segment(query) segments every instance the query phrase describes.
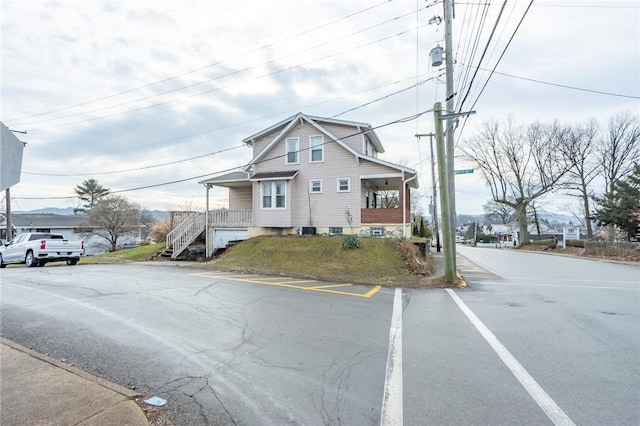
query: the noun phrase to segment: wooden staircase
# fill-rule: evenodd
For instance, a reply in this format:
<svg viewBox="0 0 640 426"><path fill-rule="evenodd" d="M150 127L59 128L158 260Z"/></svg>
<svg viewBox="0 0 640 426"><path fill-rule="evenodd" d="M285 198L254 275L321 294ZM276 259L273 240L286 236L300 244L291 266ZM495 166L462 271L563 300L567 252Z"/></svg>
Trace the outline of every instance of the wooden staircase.
<svg viewBox="0 0 640 426"><path fill-rule="evenodd" d="M192 243L205 231L205 213L194 212L190 214L166 236L166 244L165 253L170 254L171 259L175 259Z"/></svg>

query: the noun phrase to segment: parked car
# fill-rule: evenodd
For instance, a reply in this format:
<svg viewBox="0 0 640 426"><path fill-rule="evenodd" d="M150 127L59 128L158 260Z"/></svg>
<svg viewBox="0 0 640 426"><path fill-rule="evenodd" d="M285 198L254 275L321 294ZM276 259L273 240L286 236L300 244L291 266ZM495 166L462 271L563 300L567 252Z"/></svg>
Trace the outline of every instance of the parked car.
<svg viewBox="0 0 640 426"><path fill-rule="evenodd" d="M24 264L28 267L44 266L47 262L64 261L69 265L75 265L84 254L85 250L84 241L72 241L65 239L63 235L59 234L41 233L23 233L14 240L0 247L0 268L4 268L9 264Z"/></svg>

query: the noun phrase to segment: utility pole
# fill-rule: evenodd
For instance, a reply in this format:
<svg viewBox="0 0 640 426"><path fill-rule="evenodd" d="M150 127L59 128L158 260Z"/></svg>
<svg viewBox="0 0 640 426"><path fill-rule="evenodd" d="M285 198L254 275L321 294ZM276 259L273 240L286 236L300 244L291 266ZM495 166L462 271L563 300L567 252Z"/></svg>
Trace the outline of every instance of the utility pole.
<svg viewBox="0 0 640 426"><path fill-rule="evenodd" d="M449 199L448 210L450 227L450 234L445 240L445 247L450 246L453 265L453 270L456 271L456 262L455 229L457 220L455 202L455 168L454 159L455 155L454 132L454 122L447 121L446 128L446 167L448 198ZM453 66L452 27L453 11L452 0L443 0L445 31L445 54L446 76L446 114L454 114L454 107ZM443 216L445 215L443 208Z"/></svg>
<svg viewBox="0 0 640 426"><path fill-rule="evenodd" d="M432 181L432 194L433 212L432 210L434 235L436 242L436 251L439 252L441 251L441 246L439 233L437 207L437 192L436 188L435 167L435 160L433 146L433 138L437 135L434 133L430 133L426 134L416 134L416 137L429 136L430 140L431 169Z"/></svg>
<svg viewBox="0 0 640 426"><path fill-rule="evenodd" d="M13 234L11 214L10 190L8 187L5 192L6 200L5 198L6 204L6 242L12 241L13 237Z"/></svg>
<svg viewBox="0 0 640 426"><path fill-rule="evenodd" d="M451 283L455 283L455 239L453 229L451 222L448 187L450 184L447 171L445 158L445 144L443 132L442 106L440 102L434 104L434 121L436 137L436 148L439 167L438 168L440 188L440 192L444 245L443 245L445 265L445 279Z"/></svg>

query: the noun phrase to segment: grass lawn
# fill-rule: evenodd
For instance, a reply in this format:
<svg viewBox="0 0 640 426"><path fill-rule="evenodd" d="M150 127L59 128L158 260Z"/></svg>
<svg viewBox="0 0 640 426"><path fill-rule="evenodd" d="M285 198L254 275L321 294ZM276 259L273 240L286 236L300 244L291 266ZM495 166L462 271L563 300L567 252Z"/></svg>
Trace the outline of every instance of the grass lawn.
<svg viewBox="0 0 640 426"><path fill-rule="evenodd" d="M364 245L361 249L347 250L342 248L342 237L307 237L284 236L280 237L260 237L247 240L228 250L221 258L202 265L205 269L226 270L270 274L282 274L330 281L390 285L413 285L421 275L411 274L407 267L407 256L413 261L416 257L414 244L391 239L360 238ZM425 262L419 272L428 273L429 266Z"/></svg>
<svg viewBox="0 0 640 426"><path fill-rule="evenodd" d="M157 254L164 249L166 243L162 242L162 243L151 244L129 249L120 250L113 252L90 256L81 257L80 263L85 264L119 264L140 261L144 261L148 260L153 256Z"/></svg>

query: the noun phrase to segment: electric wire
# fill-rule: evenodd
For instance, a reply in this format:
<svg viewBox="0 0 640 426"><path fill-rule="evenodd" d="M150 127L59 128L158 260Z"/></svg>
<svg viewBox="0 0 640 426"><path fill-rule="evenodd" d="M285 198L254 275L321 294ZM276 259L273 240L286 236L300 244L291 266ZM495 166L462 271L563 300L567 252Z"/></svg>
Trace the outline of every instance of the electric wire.
<svg viewBox="0 0 640 426"><path fill-rule="evenodd" d="M340 18L303 31L257 48L244 52L233 57L222 60L191 70L178 74L134 88L81 103L57 109L18 118L7 120L11 122L54 113L86 105L126 94L155 85L207 69L256 52L270 48L281 43L329 26L339 22L369 11L386 4L390 3L391 0L386 0L382 2L355 12Z"/></svg>
<svg viewBox="0 0 640 426"><path fill-rule="evenodd" d="M13 124L24 127L29 125L61 120L80 116L127 105L164 95L195 87L200 85L243 73L266 66L303 53L307 53L311 51L383 25L396 21L404 17L417 13L427 8L427 6L416 12L409 12L353 32L349 34L319 43L312 46L308 46L303 49L264 62L239 69L220 75L176 88L123 102L76 113L35 121ZM169 103L199 95L204 94L245 83L265 77L273 75L336 56L337 54L333 54L309 62L286 68L283 70L256 77L237 83L221 87L194 95L187 95L167 101L128 110L105 115L104 116L86 120L87 121L135 112L145 109L163 105ZM337 52L342 54L386 40L403 34L404 32L354 48ZM32 130L38 130L50 128L59 126L50 126ZM86 121L84 120L66 124L74 124Z"/></svg>
<svg viewBox="0 0 640 426"><path fill-rule="evenodd" d="M478 62L478 68L482 64L484 58L492 39L507 3L507 0L505 0L503 3L498 16L492 30L486 45L480 58ZM478 73L478 69L477 67L470 81L468 89L461 102L457 111L460 112L471 90L474 81Z"/></svg>
<svg viewBox="0 0 640 426"><path fill-rule="evenodd" d="M416 27L373 41L362 44L353 48L335 53L300 64L294 65L264 74L251 79L233 83L226 86L218 87L167 101L132 109L125 111L91 118L67 123L31 129L31 131L36 131L69 126L77 124L99 120L127 113L139 111L179 101L181 100L215 92L223 89L237 86L252 81L256 81L263 78L275 75L334 57L360 49L384 41L401 36L416 30ZM425 24L420 27L428 26Z"/></svg>
<svg viewBox="0 0 640 426"><path fill-rule="evenodd" d="M164 163L121 170L101 172L83 173L49 173L33 172L23 171L24 174L43 176L56 176L61 177L82 176L105 175L137 171L171 165L202 158L213 155L237 149L246 145L239 145L233 147L224 149L217 151L204 154L187 158ZM438 77L430 77L417 83L394 92L370 101L329 117L329 119L335 118L345 114L391 97L398 94L405 92L421 85L428 81ZM262 117L255 120L261 120L265 118Z"/></svg>
<svg viewBox="0 0 640 426"><path fill-rule="evenodd" d="M170 185L203 178L239 170L239 166L226 169L180 179L154 184L147 185L121 190L113 190L109 193L114 194L124 193ZM363 130L358 131L348 135L339 138L344 139L351 137L356 136L375 130L397 124L413 121L423 115L433 111L433 109L429 109L410 116L402 118ZM21 197L16 199L27 200L43 200L64 199L77 198L77 196L72 196L68 197ZM286 157L289 153L284 153L258 161L250 164L258 164ZM308 151L311 147L307 148L301 149L298 152ZM327 144L328 142L323 143Z"/></svg>

